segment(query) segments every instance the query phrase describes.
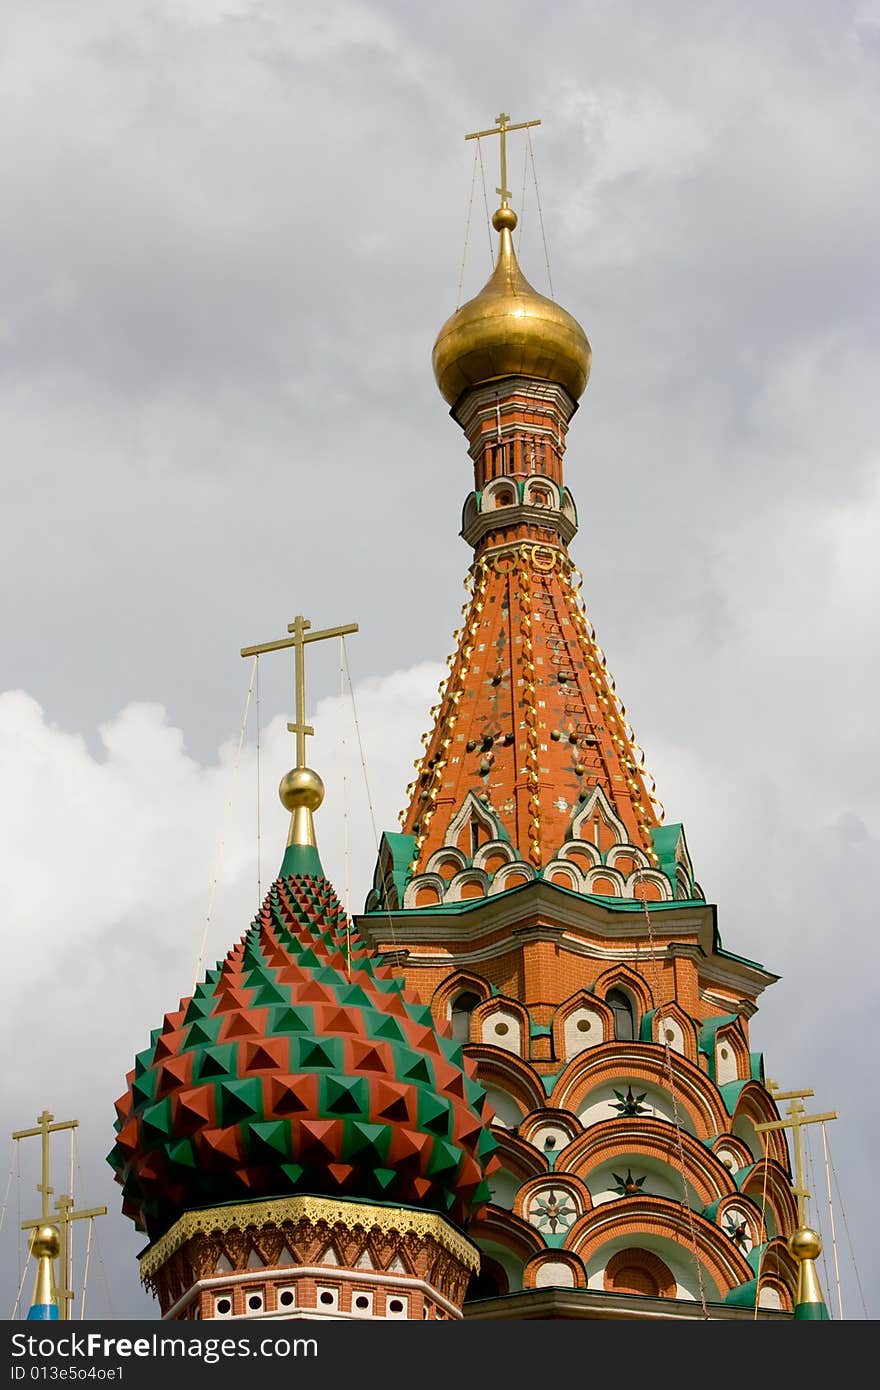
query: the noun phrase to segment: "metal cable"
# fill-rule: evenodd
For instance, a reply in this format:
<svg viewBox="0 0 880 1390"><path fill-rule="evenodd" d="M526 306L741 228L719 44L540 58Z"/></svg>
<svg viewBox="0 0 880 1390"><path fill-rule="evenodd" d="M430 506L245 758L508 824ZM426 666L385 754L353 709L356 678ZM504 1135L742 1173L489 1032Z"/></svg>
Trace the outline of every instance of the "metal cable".
<svg viewBox="0 0 880 1390"><path fill-rule="evenodd" d="M467 251L469 240L469 232L471 221L479 148L479 140L477 140L474 157L470 195L468 206L464 243L456 307L456 312L461 305Z"/></svg>
<svg viewBox="0 0 880 1390"><path fill-rule="evenodd" d="M554 296L552 277L541 203L538 186L536 168L529 129L527 127L526 132L529 155L531 159L536 199L545 257L551 300Z"/></svg>
<svg viewBox="0 0 880 1390"><path fill-rule="evenodd" d="M217 850L209 895L208 907L194 975L193 992L197 987L204 958L207 940L212 920L213 907L222 856L225 848L225 838L234 797L234 793L256 675L258 658L255 656L248 687L242 723L229 788L222 831Z"/></svg>
<svg viewBox="0 0 880 1390"><path fill-rule="evenodd" d="M490 266L494 266L494 250L492 242L491 229L491 222L487 194L485 176L485 172L483 163L480 138L478 137L476 141L480 165L485 209L486 215L486 221L490 255Z"/></svg>

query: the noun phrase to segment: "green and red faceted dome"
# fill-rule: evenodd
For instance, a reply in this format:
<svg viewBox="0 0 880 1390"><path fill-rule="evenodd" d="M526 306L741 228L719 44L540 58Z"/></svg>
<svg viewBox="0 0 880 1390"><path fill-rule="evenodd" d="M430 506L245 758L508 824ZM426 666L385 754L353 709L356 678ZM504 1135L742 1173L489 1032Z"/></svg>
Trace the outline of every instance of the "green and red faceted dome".
<svg viewBox="0 0 880 1390"><path fill-rule="evenodd" d="M292 872L290 849L282 870L246 935L151 1037L151 1046L137 1055L126 1093L117 1103L117 1138L109 1159L123 1190L123 1211L155 1241L185 1210L256 1198L308 1193L434 1209L463 1228L490 1196L486 1176L497 1164L486 1098L457 1042L437 1032L429 1009L403 991L402 982L354 937L347 957L346 916L313 851L312 873Z"/></svg>

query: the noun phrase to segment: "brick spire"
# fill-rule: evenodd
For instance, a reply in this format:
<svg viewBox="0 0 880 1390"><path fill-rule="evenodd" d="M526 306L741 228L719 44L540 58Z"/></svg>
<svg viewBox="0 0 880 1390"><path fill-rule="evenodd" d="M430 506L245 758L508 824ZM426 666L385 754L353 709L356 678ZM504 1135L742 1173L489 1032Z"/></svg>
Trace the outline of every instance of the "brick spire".
<svg viewBox="0 0 880 1390"><path fill-rule="evenodd" d="M659 861L653 837L660 823L651 780L578 594L581 578L566 549L577 528L575 504L562 476L566 434L588 375L590 350L582 329L564 309L534 292L517 265L509 226L515 215L507 208L501 221L498 263L486 287L442 327L434 351L435 375L448 400L451 380L462 386L450 412L466 433L476 484L465 504L462 535L475 551L467 582L471 595L438 706L401 824L415 842L411 873L447 881L453 873L478 866L485 888L501 871L508 887L563 860L577 872L561 871L560 883L612 896L667 896L653 872ZM516 332L516 364L497 354ZM430 883L425 882L421 902L432 902ZM462 895L479 896L479 884ZM448 896L437 881L438 898Z"/></svg>

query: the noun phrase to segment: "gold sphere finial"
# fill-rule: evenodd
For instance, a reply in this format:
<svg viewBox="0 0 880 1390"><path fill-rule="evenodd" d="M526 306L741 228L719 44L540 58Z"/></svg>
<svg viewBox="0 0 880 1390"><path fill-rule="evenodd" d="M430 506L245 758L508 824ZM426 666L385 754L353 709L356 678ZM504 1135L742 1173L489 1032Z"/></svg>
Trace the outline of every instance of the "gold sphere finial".
<svg viewBox="0 0 880 1390"><path fill-rule="evenodd" d="M36 1228L32 1237L31 1248L32 1255L37 1258L46 1257L55 1259L60 1252L60 1237L56 1228L50 1225L43 1225Z"/></svg>
<svg viewBox="0 0 880 1390"><path fill-rule="evenodd" d="M500 232L503 228L512 231L515 229L518 223L518 218L516 213L510 206L503 206L496 210L492 217L492 224L496 231Z"/></svg>
<svg viewBox="0 0 880 1390"><path fill-rule="evenodd" d="M323 781L317 773L307 767L298 767L289 771L282 779L279 786L279 796L284 807L292 813L301 808L314 812L323 802L325 791Z"/></svg>
<svg viewBox="0 0 880 1390"><path fill-rule="evenodd" d="M822 1250L822 1243L818 1234L809 1227L803 1226L795 1230L789 1238L788 1243L788 1251L794 1259L799 1261L808 1260L817 1260Z"/></svg>

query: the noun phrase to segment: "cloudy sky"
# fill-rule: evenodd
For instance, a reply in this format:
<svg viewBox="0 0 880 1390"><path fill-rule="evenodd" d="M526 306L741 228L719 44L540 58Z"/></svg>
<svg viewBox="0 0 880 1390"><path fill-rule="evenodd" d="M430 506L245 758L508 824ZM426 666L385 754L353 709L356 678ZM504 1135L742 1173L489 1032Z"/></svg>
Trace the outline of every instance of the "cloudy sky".
<svg viewBox="0 0 880 1390"><path fill-rule="evenodd" d="M780 974L752 1025L752 1041L785 1089L813 1087L815 1108L841 1112L829 1130L844 1314L880 1316L880 1242L871 1157L880 1141L872 1037L877 1018L878 662L875 596L880 578L880 454L877 431L880 3L850 0L666 0L417 4L370 0L6 0L0 7L0 412L3 638L0 660L0 920L4 936L2 1133L29 1126L42 1108L78 1120L76 1198L108 1207L91 1254L87 1315L155 1316L137 1281L134 1234L103 1159L112 1142L112 1107L134 1053L191 984L202 953L209 965L242 933L281 857L286 824L274 790L290 762L291 662L282 655L261 662L259 854L255 693L240 758L237 752L250 671L238 648L282 635L298 611L320 626L359 622L348 643L370 799L335 643L310 652L311 757L329 784L318 827L325 866L357 911L369 885L375 833L396 823L458 619L469 552L457 535L471 465L429 369L433 336L450 311L487 278L490 252L479 169L465 251L474 151L461 137L504 111L543 122L532 138L555 295L581 320L594 348L593 376L570 433L567 473L582 519L571 553L584 571L588 607L671 820L684 820L699 880L718 909L724 945ZM20 1185L9 1140L1 1137L5 1222L0 1238L0 1317L13 1311L20 1274L15 1228L34 1208L36 1141L22 1147ZM509 177L522 218L521 262L538 290L549 291L533 182L512 136ZM825 1291L837 1312L826 1203L817 1210L829 1251ZM67 1141L57 1144L56 1190L67 1189ZM820 1141L813 1133L816 1187L825 1190ZM484 148L491 210L498 166Z"/></svg>

